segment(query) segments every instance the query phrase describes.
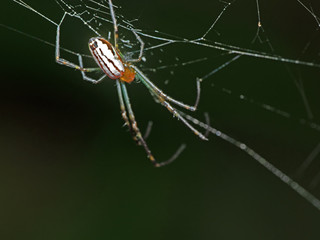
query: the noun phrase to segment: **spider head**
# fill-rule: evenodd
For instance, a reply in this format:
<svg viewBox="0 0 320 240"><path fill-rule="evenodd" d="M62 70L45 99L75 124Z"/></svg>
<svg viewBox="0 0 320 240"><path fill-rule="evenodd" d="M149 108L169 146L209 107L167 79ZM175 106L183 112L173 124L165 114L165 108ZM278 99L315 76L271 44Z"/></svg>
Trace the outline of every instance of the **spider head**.
<svg viewBox="0 0 320 240"><path fill-rule="evenodd" d="M89 48L92 50L96 49L97 47L98 49L97 37L92 37L94 38L90 38L89 41Z"/></svg>

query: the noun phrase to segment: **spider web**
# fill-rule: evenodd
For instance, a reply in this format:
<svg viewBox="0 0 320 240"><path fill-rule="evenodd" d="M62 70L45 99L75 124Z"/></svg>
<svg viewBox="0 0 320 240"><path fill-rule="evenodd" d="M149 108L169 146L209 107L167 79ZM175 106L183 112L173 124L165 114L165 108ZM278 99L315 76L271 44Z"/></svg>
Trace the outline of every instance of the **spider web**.
<svg viewBox="0 0 320 240"><path fill-rule="evenodd" d="M320 192L319 188L320 176L320 146L319 135L320 129L318 103L318 80L320 69L320 15L316 1L303 1L297 0L268 3L257 1L202 1L185 6L186 11L193 7L198 11L204 11L196 16L185 16L180 22L172 15L166 16L165 27L156 21L146 24L143 19L150 19L150 14L143 11L146 2L136 3L121 1L114 1L120 36L120 48L125 57L131 58L139 53L139 44L132 33L132 28L141 36L146 44L143 61L137 65L161 87L169 86L178 89L181 79L192 79L183 83L188 92L194 91L195 79L202 80L202 97L200 103L200 110L208 112L211 117L211 124L220 130L205 125L206 130L237 147L248 154L313 205L320 211ZM107 0L57 0L61 15L66 12L69 21L79 21L91 34L103 36L111 40L113 27ZM12 0L17 4L34 12L54 26L59 23L59 15L50 16L38 6L31 5L31 1ZM81 53L89 62L93 60L82 47L74 49L70 43L70 37L64 37L65 41L62 46L65 54L75 55ZM231 106L220 107L212 103L215 95L232 102ZM181 92L176 93L178 99L184 97L191 101L194 95ZM241 111L245 115L254 115L250 119L244 118L231 122L241 116ZM274 137L259 128L273 129ZM295 137L295 144L287 144L291 137ZM174 9L178 9L179 2L169 5ZM195 124L204 125L191 117L187 116ZM279 121L276 125L270 127L269 121ZM246 11L240 12L239 8L247 4ZM257 136L267 142L256 143ZM54 39L50 39L45 43L53 45ZM286 15L282 14L289 9L295 9ZM199 113L198 118L203 119L203 115ZM37 38L32 32L30 37ZM298 145L300 149L291 149ZM205 6L210 6L206 11Z"/></svg>

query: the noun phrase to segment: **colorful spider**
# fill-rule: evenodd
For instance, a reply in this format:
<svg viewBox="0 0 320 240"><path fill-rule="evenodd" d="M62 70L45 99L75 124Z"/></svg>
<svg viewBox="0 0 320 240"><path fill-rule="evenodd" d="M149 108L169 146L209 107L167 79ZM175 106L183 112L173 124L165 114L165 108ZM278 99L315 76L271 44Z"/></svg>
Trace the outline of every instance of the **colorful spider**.
<svg viewBox="0 0 320 240"><path fill-rule="evenodd" d="M83 79L97 84L107 76L111 79L115 79L119 98L122 117L129 129L134 139L138 144L143 146L151 162L157 167L163 166L173 161L175 157L163 162L157 162L151 152L138 127L131 105L127 91L126 84L130 83L136 79L141 81L147 88L155 99L172 113L176 117L180 120L199 137L203 140L207 140L207 138L191 125L186 119L181 112L172 106L170 102L178 106L191 111L195 111L197 107L200 97L200 81L197 81L197 96L195 104L192 106L185 104L172 98L164 93L143 74L133 63L141 61L143 55L144 43L140 37L134 29L131 30L140 44L140 51L138 59L125 59L118 47L118 29L115 14L113 8L112 0L109 0L110 13L112 18L114 29L114 45L113 45L105 39L101 37L94 37L89 40L89 48L93 57L100 68L84 68L83 65L82 56L78 54L79 65L73 63L60 57L60 27L67 13L65 13L57 27L56 40L56 50L55 55L57 64L58 63L81 71ZM97 80L90 77L86 76L85 72L100 71L102 70L105 74ZM129 117L126 115L128 110Z"/></svg>

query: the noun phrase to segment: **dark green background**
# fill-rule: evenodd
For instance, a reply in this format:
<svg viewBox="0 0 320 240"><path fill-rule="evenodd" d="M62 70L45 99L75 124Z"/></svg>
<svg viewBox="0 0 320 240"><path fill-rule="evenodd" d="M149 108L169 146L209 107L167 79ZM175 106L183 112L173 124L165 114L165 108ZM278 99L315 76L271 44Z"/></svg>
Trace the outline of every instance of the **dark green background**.
<svg viewBox="0 0 320 240"><path fill-rule="evenodd" d="M152 168L142 148L135 145L122 123L114 82L107 80L96 86L81 80L80 73L54 63L54 48L5 29L1 29L0 144L0 233L2 239L320 239L320 212L247 155L228 143L211 135L209 142L202 142L154 101L141 84L130 84L129 91L140 128L144 130L149 120L154 121L154 127L148 142L158 160L169 158L182 141L189 146L174 163L161 169ZM300 124L297 119L308 118L294 82L282 63L255 58L244 57L204 82L198 117L203 119L203 112L209 112L213 126L250 146L290 176L319 142L319 132ZM209 0L189 1L178 0L128 1L122 0L122 13L129 18L140 18L139 27L158 30L183 37L196 38L207 29L221 10L221 5ZM261 1L262 21L277 54L287 57L319 62L319 35L316 31L316 22L296 1ZM171 58L185 54L189 57L203 51L210 60L203 65L195 65L180 69L173 77L166 71L148 75L166 92L186 102L192 102L195 95L193 74L203 75L228 59L209 49L193 49L183 45L180 49L172 47L162 48L170 54L162 57L163 64L169 63ZM257 26L255 2L246 0L233 3L215 29L222 35L210 34L209 39L246 48L267 51L266 45L250 45ZM1 1L1 23L52 42L56 39L54 26L9 0ZM314 116L313 122L319 122L319 69L288 65L296 78L301 74ZM27 1L31 5L55 21L60 19L62 12L53 1ZM244 94L260 102L268 104L291 113L294 117L287 119L265 110L260 106L239 100L236 94ZM69 28L73 45L86 51L88 35L83 36L77 29ZM312 168L299 182L306 186L319 170L319 155ZM313 38L311 50L301 56L302 47ZM232 89L233 95L226 94L221 88ZM311 192L320 198L319 186ZM157 66L156 60L150 59L150 66ZM320 10L313 0L314 11ZM169 78L171 82L166 86L163 81Z"/></svg>

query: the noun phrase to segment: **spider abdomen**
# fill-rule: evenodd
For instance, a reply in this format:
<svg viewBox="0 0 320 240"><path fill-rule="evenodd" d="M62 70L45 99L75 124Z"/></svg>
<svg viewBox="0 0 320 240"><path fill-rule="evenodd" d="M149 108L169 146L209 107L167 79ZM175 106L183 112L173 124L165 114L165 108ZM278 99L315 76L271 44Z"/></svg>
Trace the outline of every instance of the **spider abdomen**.
<svg viewBox="0 0 320 240"><path fill-rule="evenodd" d="M112 45L112 44L107 41L106 39L99 37L94 37L96 38L91 38L89 41L89 48L93 57L102 70L109 78L114 79L118 79L122 77L124 75L125 71L125 67L122 60L120 56Z"/></svg>

